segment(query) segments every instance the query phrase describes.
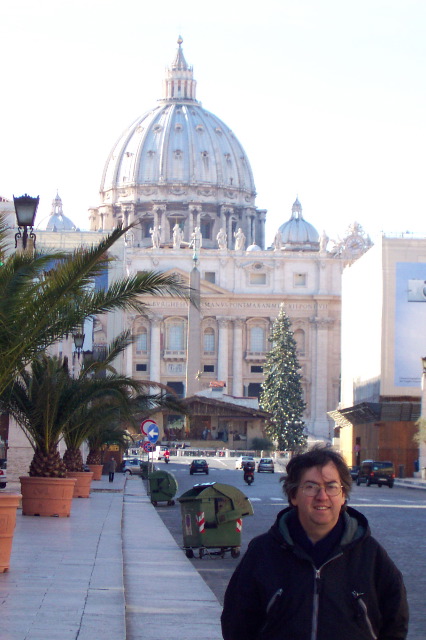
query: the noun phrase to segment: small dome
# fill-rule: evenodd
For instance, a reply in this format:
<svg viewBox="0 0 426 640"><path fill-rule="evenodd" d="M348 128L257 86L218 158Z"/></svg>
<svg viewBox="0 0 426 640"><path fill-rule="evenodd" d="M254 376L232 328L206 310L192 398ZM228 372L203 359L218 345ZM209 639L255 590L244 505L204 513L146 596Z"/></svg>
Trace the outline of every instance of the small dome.
<svg viewBox="0 0 426 640"><path fill-rule="evenodd" d="M45 227L46 231L62 232L63 231L76 231L76 227L74 223L67 217L63 214L62 201L58 193L52 202L52 208L50 216Z"/></svg>
<svg viewBox="0 0 426 640"><path fill-rule="evenodd" d="M260 247L256 244L252 244L248 246L246 250L247 252L258 251L262 251L261 247Z"/></svg>
<svg viewBox="0 0 426 640"><path fill-rule="evenodd" d="M319 234L315 228L303 218L302 211L302 207L297 197L292 207L292 214L290 220L280 226L278 231L281 235L282 244L282 248L286 250L301 251L319 251Z"/></svg>

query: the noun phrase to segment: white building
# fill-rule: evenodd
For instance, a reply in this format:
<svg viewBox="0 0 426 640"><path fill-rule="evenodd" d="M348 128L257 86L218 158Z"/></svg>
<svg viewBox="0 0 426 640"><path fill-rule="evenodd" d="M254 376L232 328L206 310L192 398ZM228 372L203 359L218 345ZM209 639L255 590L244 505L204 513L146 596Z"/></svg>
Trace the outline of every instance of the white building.
<svg viewBox="0 0 426 640"><path fill-rule="evenodd" d="M328 440L332 437L334 424L326 413L337 406L340 393L341 276L345 264L353 261L372 245L357 223L350 227L346 239L331 248L325 232L321 235L303 216L301 203L296 199L289 214L285 213L289 203L283 203L283 223L277 231L272 247L265 247L265 227L267 212L255 206L256 191L250 164L242 146L229 127L197 101L193 70L185 60L180 37L176 55L166 75L162 99L128 128L115 144L106 162L101 182L99 207L89 210L90 232L80 232L64 214L58 194L52 203L52 214L45 231L37 232L37 246L68 248L90 244L103 233L122 223L135 225L113 249L117 259L108 277L148 270L179 273L200 292L201 305L198 313L183 300L160 297L147 298L149 313L141 317L132 313L109 315L96 321L93 338L93 348L103 347L121 329L130 327L136 342L127 352L121 364L123 370L136 378L159 381L172 387L183 397L191 396L218 380L226 384L227 393L235 397L258 397L263 379L262 367L269 349L268 334L283 302L291 320L302 371L302 381L307 407L305 417L308 433L315 438Z"/></svg>

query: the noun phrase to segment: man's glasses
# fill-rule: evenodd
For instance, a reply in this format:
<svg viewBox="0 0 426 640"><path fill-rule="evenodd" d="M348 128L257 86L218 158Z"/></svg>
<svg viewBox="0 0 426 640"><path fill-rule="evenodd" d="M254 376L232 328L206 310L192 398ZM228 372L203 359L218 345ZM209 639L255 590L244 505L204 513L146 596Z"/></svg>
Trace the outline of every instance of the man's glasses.
<svg viewBox="0 0 426 640"><path fill-rule="evenodd" d="M342 491L343 486L336 482L332 482L321 485L317 483L313 482L305 482L301 487L302 493L306 496L311 497L315 497L323 487L328 497L335 497L339 495Z"/></svg>

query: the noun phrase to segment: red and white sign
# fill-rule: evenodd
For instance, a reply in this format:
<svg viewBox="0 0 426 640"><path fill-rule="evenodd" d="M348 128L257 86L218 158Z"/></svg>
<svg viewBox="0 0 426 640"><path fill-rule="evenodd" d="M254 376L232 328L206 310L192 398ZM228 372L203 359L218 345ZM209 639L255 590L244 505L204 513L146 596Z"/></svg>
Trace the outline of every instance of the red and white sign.
<svg viewBox="0 0 426 640"><path fill-rule="evenodd" d="M151 452L152 450L152 446L150 442L148 441L146 442L144 442L143 445L142 445L145 452Z"/></svg>
<svg viewBox="0 0 426 640"><path fill-rule="evenodd" d="M147 420L142 421L140 426L140 430L143 435L148 436L149 429L154 426L157 427L157 423L154 421L150 419L145 419Z"/></svg>
<svg viewBox="0 0 426 640"><path fill-rule="evenodd" d="M236 524L236 530L237 532L241 532L242 528L242 519L237 519Z"/></svg>

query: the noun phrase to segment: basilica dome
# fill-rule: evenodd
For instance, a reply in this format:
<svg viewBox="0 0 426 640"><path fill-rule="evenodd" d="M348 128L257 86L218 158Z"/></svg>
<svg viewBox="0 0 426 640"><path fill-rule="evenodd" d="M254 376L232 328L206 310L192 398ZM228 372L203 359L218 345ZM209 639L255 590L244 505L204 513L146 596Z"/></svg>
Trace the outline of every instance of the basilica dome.
<svg viewBox="0 0 426 640"><path fill-rule="evenodd" d="M251 168L243 148L230 128L216 116L202 107L201 103L196 100L196 82L193 77L193 71L184 58L181 38L179 38L177 52L164 82L164 92L159 104L136 120L121 136L114 146L106 163L101 185L101 191L118 190L134 185L149 188L139 194L142 198L151 196L150 190L155 187L159 195L167 184L168 195L180 195L185 189L189 195L211 199L223 198L224 192L228 192L228 200L248 204L254 202L255 188Z"/></svg>
<svg viewBox="0 0 426 640"><path fill-rule="evenodd" d="M289 220L279 227L277 235L282 248L286 250L301 251L319 251L319 235L316 229L308 222L303 217L301 204L297 198L292 207L292 214Z"/></svg>
<svg viewBox="0 0 426 640"><path fill-rule="evenodd" d="M101 204L89 212L91 230L109 230L121 223L134 225L128 240L134 247L148 247L155 244L155 248L184 248L190 244L194 230L198 227L202 236L202 249L218 249L217 237L221 229L226 234L226 249L233 249L235 234L238 228L242 229L248 245L256 243L264 248L266 211L257 209L255 204L256 192L250 164L243 148L231 129L214 114L206 110L196 98L196 82L193 76L193 69L186 62L182 48L182 38L178 37L178 49L163 82L163 96L154 107L136 120L120 137L113 147L105 165L100 188ZM183 241L178 246L173 238L178 227Z"/></svg>

